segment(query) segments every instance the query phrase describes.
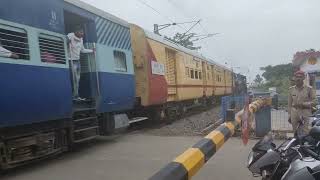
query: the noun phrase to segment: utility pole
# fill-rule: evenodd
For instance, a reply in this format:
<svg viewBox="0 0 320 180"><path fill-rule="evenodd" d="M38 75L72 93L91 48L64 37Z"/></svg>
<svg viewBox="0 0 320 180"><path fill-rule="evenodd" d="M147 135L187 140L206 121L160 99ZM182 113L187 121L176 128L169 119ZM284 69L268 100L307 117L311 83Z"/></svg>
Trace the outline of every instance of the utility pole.
<svg viewBox="0 0 320 180"><path fill-rule="evenodd" d="M174 26L178 24L177 23L174 23L170 24L164 24L162 25L154 24L154 33L160 35L159 31L166 28L170 26Z"/></svg>
<svg viewBox="0 0 320 180"><path fill-rule="evenodd" d="M160 35L160 30L164 29L168 27L173 26L184 24L186 24L198 22L199 21L190 21L188 22L177 23L173 22L173 23L158 25L160 24L154 24L154 33Z"/></svg>

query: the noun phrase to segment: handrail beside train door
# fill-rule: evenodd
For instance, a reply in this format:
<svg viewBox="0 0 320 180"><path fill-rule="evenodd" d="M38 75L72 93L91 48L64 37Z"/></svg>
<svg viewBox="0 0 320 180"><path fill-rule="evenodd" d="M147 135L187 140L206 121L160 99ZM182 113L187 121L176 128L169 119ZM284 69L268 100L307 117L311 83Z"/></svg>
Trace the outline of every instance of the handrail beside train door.
<svg viewBox="0 0 320 180"><path fill-rule="evenodd" d="M100 89L100 79L98 69L96 52L96 43L93 43L93 48L94 52L93 53L95 64L96 77L97 89L98 96L102 95L101 94Z"/></svg>
<svg viewBox="0 0 320 180"><path fill-rule="evenodd" d="M89 71L91 72L94 72L95 70L96 75L97 91L97 95L99 96L101 95L100 86L100 79L98 69L97 59L96 52L96 43L86 43L88 47L88 48L93 49L93 51L92 58L88 58L89 63L87 63L91 66L90 67Z"/></svg>
<svg viewBox="0 0 320 180"><path fill-rule="evenodd" d="M71 46L69 42L67 43L69 44L67 44L69 52L68 53L68 59L70 64L71 62L70 67L72 75L72 80L73 88L72 86L73 90L72 88L73 98L75 95L75 75L73 61L71 58Z"/></svg>

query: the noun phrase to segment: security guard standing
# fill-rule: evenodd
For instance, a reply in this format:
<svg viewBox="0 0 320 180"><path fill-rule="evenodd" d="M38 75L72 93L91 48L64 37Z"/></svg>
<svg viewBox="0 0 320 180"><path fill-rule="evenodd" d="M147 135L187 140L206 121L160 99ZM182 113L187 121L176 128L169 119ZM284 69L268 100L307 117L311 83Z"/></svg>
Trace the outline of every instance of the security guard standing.
<svg viewBox="0 0 320 180"><path fill-rule="evenodd" d="M303 127L303 132L307 134L309 132L308 128L309 124L309 119L308 117L312 115L312 107L316 105L317 104L317 100L315 92L310 86L304 84L305 75L303 71L298 71L294 73L295 85L289 88L288 105L289 120L288 120L292 125L294 131L296 131L299 125L300 122Z"/></svg>

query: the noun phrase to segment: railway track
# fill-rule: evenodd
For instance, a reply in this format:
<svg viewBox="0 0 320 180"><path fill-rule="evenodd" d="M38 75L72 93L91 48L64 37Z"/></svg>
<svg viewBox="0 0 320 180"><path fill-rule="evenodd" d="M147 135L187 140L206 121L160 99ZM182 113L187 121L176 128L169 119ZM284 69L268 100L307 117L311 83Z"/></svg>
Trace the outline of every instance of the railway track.
<svg viewBox="0 0 320 180"><path fill-rule="evenodd" d="M155 122L151 120L147 120L134 123L131 123L129 127L126 132L127 133L131 133L137 131L150 131L163 128L171 125L178 122L183 119L190 118L190 117L198 115L202 113L207 112L212 109L220 107L220 104L214 104L216 105L206 106L200 106L190 109L185 113L181 115L177 115L175 120L171 120L165 119L161 122L155 123ZM203 129L215 123L213 121L212 124L207 124L209 125L203 128ZM200 131L199 134L200 136Z"/></svg>

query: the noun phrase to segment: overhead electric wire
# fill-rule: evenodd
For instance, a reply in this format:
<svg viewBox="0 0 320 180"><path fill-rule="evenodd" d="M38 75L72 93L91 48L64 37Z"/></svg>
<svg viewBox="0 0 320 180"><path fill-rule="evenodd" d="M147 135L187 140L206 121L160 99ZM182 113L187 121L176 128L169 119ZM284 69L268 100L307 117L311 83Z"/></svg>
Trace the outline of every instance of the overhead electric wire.
<svg viewBox="0 0 320 180"><path fill-rule="evenodd" d="M176 23L179 24L186 24L198 22L199 21L186 21L188 22Z"/></svg>
<svg viewBox="0 0 320 180"><path fill-rule="evenodd" d="M195 27L201 20L202 19L199 20L185 32L182 37L183 37Z"/></svg>
<svg viewBox="0 0 320 180"><path fill-rule="evenodd" d="M204 27L201 23L200 21L199 24L200 26L206 34L209 34L207 30L206 31L206 27L205 29Z"/></svg>
<svg viewBox="0 0 320 180"><path fill-rule="evenodd" d="M181 12L181 14L187 18L188 19L190 19L189 13L187 13L187 12L182 9L184 8L178 7L178 6L175 2L171 0L167 0L167 2L171 4L174 8ZM203 30L206 34L209 34L207 30L205 29L201 23L200 21L199 24ZM192 22L196 22L198 21L194 21Z"/></svg>
<svg viewBox="0 0 320 180"><path fill-rule="evenodd" d="M187 14L187 12L182 9L184 8L178 7L178 6L175 2L171 0L167 0L167 2L171 4L174 8L181 12L181 14L187 18L191 17L190 16L188 12ZM202 24L201 22L197 23L199 24L202 29L202 30L205 34L209 34L209 33L206 29ZM205 45L207 46L206 42Z"/></svg>
<svg viewBox="0 0 320 180"><path fill-rule="evenodd" d="M160 11L155 8L147 3L146 1L142 0L136 0L141 3L155 12L159 15L173 23L175 23L174 21L167 16L163 15ZM184 30L187 30L182 26L179 24L181 23L177 24L177 26Z"/></svg>
<svg viewBox="0 0 320 180"><path fill-rule="evenodd" d="M147 1L141 0L136 0L145 6L149 8L162 17L168 20L172 23L175 23L172 19L165 15L164 15L158 10L146 2ZM187 32L191 31L194 27L193 27L188 29L188 30L179 24L184 24L188 23L197 22L200 26L205 34L209 34L205 27L199 21L192 21L180 23L176 23L178 24L176 25ZM177 5L173 2L171 0L167 0L171 5L183 14L183 16L187 17L187 19L189 15L186 15L187 13L183 11L182 11L181 7L177 7ZM208 45L206 42L207 41L202 41L202 45L203 44L205 49L209 50ZM194 25L195 26L196 24Z"/></svg>

